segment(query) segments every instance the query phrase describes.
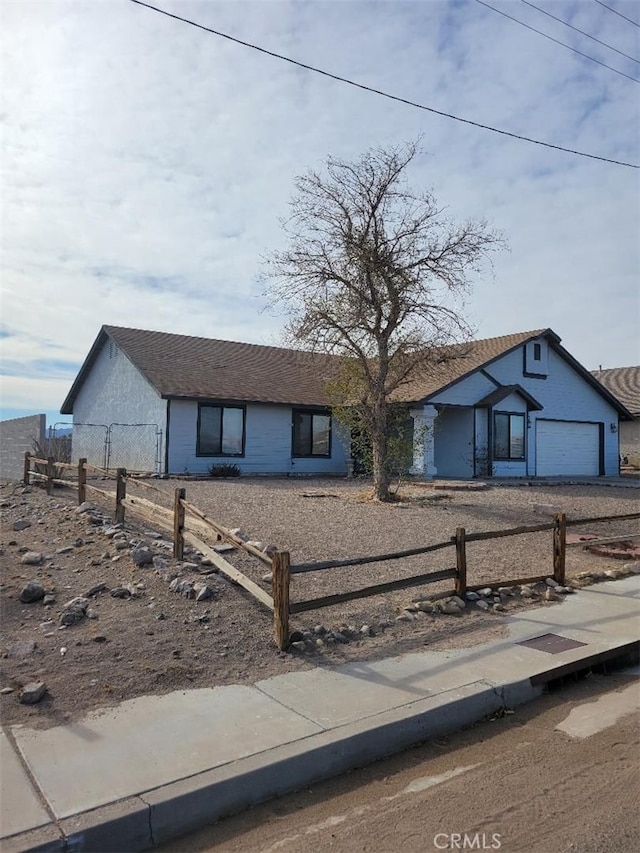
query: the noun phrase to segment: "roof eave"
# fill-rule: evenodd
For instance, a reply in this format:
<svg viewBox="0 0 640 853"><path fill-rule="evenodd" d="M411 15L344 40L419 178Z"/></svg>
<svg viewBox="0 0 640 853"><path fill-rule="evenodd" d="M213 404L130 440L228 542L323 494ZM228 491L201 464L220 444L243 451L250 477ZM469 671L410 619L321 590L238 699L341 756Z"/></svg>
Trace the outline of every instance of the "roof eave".
<svg viewBox="0 0 640 853"><path fill-rule="evenodd" d="M60 413L66 415L72 415L74 402L104 343L108 337L104 326L102 326L72 385L70 390L60 409Z"/></svg>

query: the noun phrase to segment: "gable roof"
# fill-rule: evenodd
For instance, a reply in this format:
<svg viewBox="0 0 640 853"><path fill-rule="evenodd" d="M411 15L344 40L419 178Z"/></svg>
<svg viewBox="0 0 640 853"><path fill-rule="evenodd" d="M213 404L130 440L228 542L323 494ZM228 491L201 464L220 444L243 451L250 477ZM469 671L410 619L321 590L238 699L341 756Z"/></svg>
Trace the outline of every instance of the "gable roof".
<svg viewBox="0 0 640 853"><path fill-rule="evenodd" d="M101 329L60 410L62 414L72 414L75 400L102 348L109 341L113 341L163 399L224 400L230 402L252 402L324 407L329 404L324 385L338 361L337 357L297 350L105 325ZM399 389L393 396L397 402L419 403L526 342L545 336L586 379L624 415L630 416L617 400L559 345L560 338L549 328L480 340L441 348L442 361L431 370Z"/></svg>
<svg viewBox="0 0 640 853"><path fill-rule="evenodd" d="M628 409L630 413L636 417L640 417L640 366L631 366L592 371L593 376Z"/></svg>

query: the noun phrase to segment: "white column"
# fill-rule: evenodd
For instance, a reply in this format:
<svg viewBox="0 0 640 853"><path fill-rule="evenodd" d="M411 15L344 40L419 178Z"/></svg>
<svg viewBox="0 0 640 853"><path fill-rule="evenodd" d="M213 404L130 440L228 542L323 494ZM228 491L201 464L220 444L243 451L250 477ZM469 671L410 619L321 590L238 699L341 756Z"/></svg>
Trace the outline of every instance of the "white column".
<svg viewBox="0 0 640 853"><path fill-rule="evenodd" d="M414 421L413 460L413 465L410 473L417 476L421 476L425 479L432 479L437 473L435 462L435 421L437 417L437 411L433 405L426 405L421 408L410 410L410 414Z"/></svg>

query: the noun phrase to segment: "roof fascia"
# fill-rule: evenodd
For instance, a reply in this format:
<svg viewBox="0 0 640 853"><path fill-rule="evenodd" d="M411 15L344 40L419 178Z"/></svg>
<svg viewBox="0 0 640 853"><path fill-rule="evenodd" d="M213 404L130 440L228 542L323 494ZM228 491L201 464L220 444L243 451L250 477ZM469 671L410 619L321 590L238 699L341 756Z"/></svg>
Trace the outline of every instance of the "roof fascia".
<svg viewBox="0 0 640 853"><path fill-rule="evenodd" d="M60 409L60 414L73 415L73 406L76 398L101 349L108 338L108 335L104 326L102 326L72 385L70 390Z"/></svg>

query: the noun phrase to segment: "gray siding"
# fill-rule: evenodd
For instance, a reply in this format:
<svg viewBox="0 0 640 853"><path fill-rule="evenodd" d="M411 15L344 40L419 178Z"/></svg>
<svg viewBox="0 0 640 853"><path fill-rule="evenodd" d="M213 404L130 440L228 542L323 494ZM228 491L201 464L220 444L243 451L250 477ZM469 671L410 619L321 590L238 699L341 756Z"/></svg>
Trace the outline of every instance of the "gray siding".
<svg viewBox="0 0 640 853"><path fill-rule="evenodd" d="M180 401L172 400L170 409L168 474L205 474L210 466L219 463L232 463L237 465L243 474L346 474L345 450L335 423L332 429L332 452L330 458L292 458L292 407L286 406L247 404L245 425L246 435L244 456L198 457L196 453L198 405L197 401Z"/></svg>
<svg viewBox="0 0 640 853"><path fill-rule="evenodd" d="M487 372L502 385L518 384L543 406L541 412L531 412L527 432L527 462L494 462L494 476L531 476L536 475L535 418L600 423L604 425L604 457L605 475L615 475L619 472L618 415L615 409L553 349L544 344L542 353L545 378L525 376L525 361L523 346L501 357L487 367ZM496 388L483 374L478 371L428 400L436 404L473 406L484 395ZM437 465L439 476L457 476L443 464L450 459L450 454L439 452L438 443L440 436L447 434L441 429L436 431L436 451L444 466ZM476 448L486 444L486 426L481 416L476 415ZM504 411L518 411L525 403L516 396L502 402L494 408ZM531 367L531 356L527 353L527 368ZM625 424L621 424L621 436Z"/></svg>

